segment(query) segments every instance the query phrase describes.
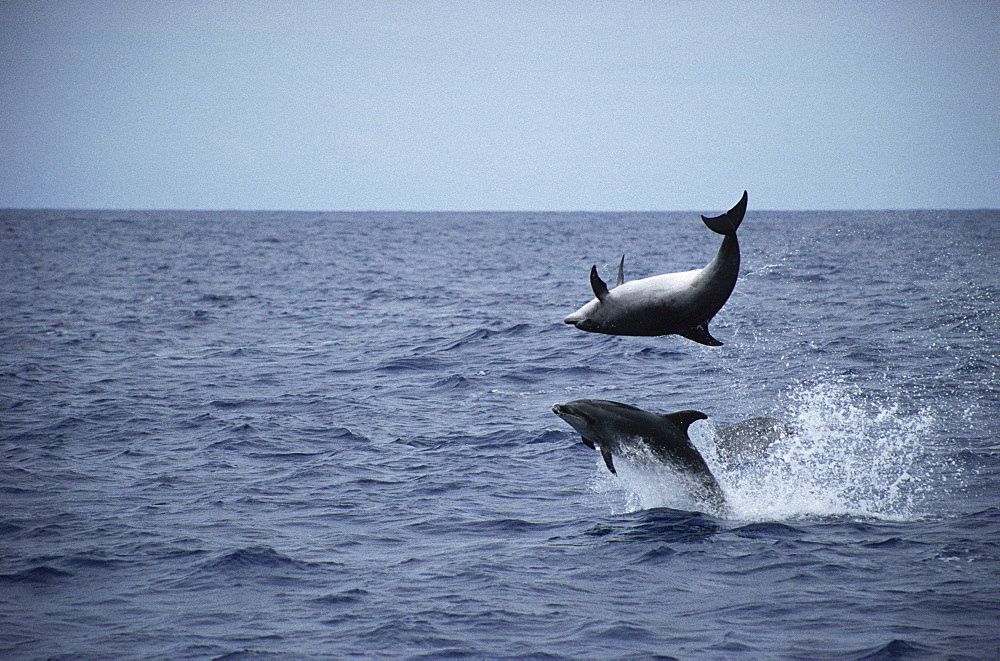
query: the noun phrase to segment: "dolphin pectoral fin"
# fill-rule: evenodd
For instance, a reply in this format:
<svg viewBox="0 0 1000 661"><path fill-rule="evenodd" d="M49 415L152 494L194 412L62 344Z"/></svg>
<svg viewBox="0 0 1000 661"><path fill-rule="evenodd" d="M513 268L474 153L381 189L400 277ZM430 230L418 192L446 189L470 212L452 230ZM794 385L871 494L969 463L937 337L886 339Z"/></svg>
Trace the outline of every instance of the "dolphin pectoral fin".
<svg viewBox="0 0 1000 661"><path fill-rule="evenodd" d="M592 268L590 275L590 282L595 295L599 300L603 300L608 294L608 288L606 284L599 276L595 264Z"/></svg>
<svg viewBox="0 0 1000 661"><path fill-rule="evenodd" d="M602 447L601 449L601 453L607 467L612 474L617 474L616 470L613 463L612 454L607 450Z"/></svg>
<svg viewBox="0 0 1000 661"><path fill-rule="evenodd" d="M711 336L708 330L708 323L707 321L679 332L677 334L696 342L708 346L723 346L722 342Z"/></svg>
<svg viewBox="0 0 1000 661"><path fill-rule="evenodd" d="M624 253L619 264L617 274L616 287L621 286L624 282L624 277L623 268L625 256Z"/></svg>
<svg viewBox="0 0 1000 661"><path fill-rule="evenodd" d="M748 199L747 191L744 191L743 195L740 201L726 213L715 217L710 218L702 215L702 219L707 227L718 234L727 235L735 233L737 229L742 221L746 211Z"/></svg>
<svg viewBox="0 0 1000 661"><path fill-rule="evenodd" d="M588 447L593 450L597 448L594 442L589 439L585 437L581 436L581 441Z"/></svg>

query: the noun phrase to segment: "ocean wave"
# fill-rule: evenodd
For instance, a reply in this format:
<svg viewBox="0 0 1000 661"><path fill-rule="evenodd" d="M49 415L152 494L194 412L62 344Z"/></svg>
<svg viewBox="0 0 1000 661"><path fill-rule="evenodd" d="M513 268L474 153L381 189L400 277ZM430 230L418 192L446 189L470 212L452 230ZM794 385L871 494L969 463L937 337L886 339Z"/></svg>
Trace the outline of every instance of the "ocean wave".
<svg viewBox="0 0 1000 661"><path fill-rule="evenodd" d="M761 537L770 539L775 538L790 538L795 539L799 538L804 534L804 530L781 522L757 522L739 526L731 530L736 534L753 538Z"/></svg>
<svg viewBox="0 0 1000 661"><path fill-rule="evenodd" d="M438 380L430 385L430 390L457 391L469 390L472 385L470 380L460 375L454 374Z"/></svg>
<svg viewBox="0 0 1000 661"><path fill-rule="evenodd" d="M46 585L60 583L73 577L73 573L67 570L47 565L40 565L16 572L0 574L0 583L16 584L22 583Z"/></svg>
<svg viewBox="0 0 1000 661"><path fill-rule="evenodd" d="M353 606L363 603L367 598L371 596L371 593L361 588L353 588L338 593L326 595L314 598L311 601L322 606Z"/></svg>
<svg viewBox="0 0 1000 661"><path fill-rule="evenodd" d="M331 561L313 562L299 560L265 545L256 545L238 548L218 553L213 557L202 560L198 565L197 573L204 577L211 576L258 574L281 576L299 575L304 578L312 577L335 569L339 564Z"/></svg>
<svg viewBox="0 0 1000 661"><path fill-rule="evenodd" d="M439 359L427 356L421 357L393 358L381 364L376 371L395 372L402 372L417 371L421 372L438 371L446 368L448 363Z"/></svg>
<svg viewBox="0 0 1000 661"><path fill-rule="evenodd" d="M478 348L480 344L493 338L498 338L521 337L529 333L533 330L531 325L526 323L519 323L498 330L489 328L481 328L471 331L461 338L443 347L443 351L449 352L464 348L468 346L474 346Z"/></svg>
<svg viewBox="0 0 1000 661"><path fill-rule="evenodd" d="M941 651L915 642L899 639L895 639L883 645L854 650L846 654L860 661L893 661L901 659L939 658Z"/></svg>
<svg viewBox="0 0 1000 661"><path fill-rule="evenodd" d="M582 333L561 320L592 296L585 278L591 264L627 251L637 276L703 265L720 242L693 214L295 214L3 211L0 217L10 259L0 260L3 350L0 354L0 538L0 615L6 637L0 655L28 658L282 657L725 657L991 656L996 650L998 512L997 279L1000 230L996 212L961 212L953 223L925 213L754 214L741 230L744 270L731 299L713 322L725 346L708 348L678 337L617 337ZM709 514L678 485L673 471L622 465L617 476L549 411L553 403L587 397L614 399L659 412L695 408L711 415L690 431L733 505L729 513ZM762 415L779 418L798 430L761 456L730 467L715 454L713 424Z"/></svg>

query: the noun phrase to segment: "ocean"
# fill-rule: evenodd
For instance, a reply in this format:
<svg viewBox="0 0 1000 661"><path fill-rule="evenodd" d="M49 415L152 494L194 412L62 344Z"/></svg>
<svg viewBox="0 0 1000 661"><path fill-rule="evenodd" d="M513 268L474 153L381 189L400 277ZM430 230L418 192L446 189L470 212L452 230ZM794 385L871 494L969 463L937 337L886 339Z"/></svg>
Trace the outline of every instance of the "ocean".
<svg viewBox="0 0 1000 661"><path fill-rule="evenodd" d="M737 288L710 328L725 346L706 347L678 337L619 337L583 333L561 320L592 297L588 276L592 263L610 281L623 253L627 280L705 266L721 241L699 221L703 213L299 213L5 210L0 215L0 652L7 659L114 658L226 659L384 657L971 659L1000 658L1000 211L766 212L752 207L738 234L744 256ZM581 398L612 399L660 413L696 408L710 417L691 426L691 437L713 469L731 507L726 516L708 514L665 474L622 462L615 477L550 406ZM714 429L760 414L779 418L799 430L756 463L727 468L715 455Z"/></svg>

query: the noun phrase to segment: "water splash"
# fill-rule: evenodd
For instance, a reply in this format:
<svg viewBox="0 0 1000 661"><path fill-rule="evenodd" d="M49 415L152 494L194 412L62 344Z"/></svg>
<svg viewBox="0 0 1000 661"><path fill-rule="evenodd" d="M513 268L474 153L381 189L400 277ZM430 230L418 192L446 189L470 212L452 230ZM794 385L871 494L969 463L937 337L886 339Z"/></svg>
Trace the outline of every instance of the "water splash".
<svg viewBox="0 0 1000 661"><path fill-rule="evenodd" d="M727 518L756 521L779 520L818 516L846 516L892 520L909 520L923 516L928 494L941 488L943 469L954 472L955 466L942 467L928 440L937 422L929 410L905 411L900 402L868 394L856 387L832 380L803 387L791 394L780 417L796 429L794 433L778 440L760 457L738 464L724 464L714 452L713 428L708 423L692 426L692 440L699 447L723 488L730 507ZM623 462L616 477L600 471L589 483L591 490L605 495L616 514L660 507L705 510L705 506L694 501L677 477L666 472Z"/></svg>
<svg viewBox="0 0 1000 661"><path fill-rule="evenodd" d="M615 465L618 475L613 475L606 469L602 460L598 459L597 471L587 484L593 492L603 495L614 514L622 514L663 507L692 511L706 511L706 505L694 496L692 486L686 483L681 475L666 466L657 467L653 462L646 460L633 461L625 457L616 457Z"/></svg>
<svg viewBox="0 0 1000 661"><path fill-rule="evenodd" d="M902 520L918 517L925 489L932 477L928 472L926 440L935 424L935 418L926 410L904 414L898 401L884 401L842 383L826 382L801 389L791 395L789 421L797 432L777 441L762 458L743 466L720 470L720 479L726 488L735 515L739 518L756 520L793 518L797 516L842 515Z"/></svg>

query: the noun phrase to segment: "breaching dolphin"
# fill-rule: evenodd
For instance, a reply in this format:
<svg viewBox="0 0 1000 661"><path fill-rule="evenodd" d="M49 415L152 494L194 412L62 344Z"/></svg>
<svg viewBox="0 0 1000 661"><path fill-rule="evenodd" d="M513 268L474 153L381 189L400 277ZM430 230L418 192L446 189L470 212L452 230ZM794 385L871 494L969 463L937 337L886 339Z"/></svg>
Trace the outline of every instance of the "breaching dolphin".
<svg viewBox="0 0 1000 661"><path fill-rule="evenodd" d="M725 509L725 498L721 488L703 458L689 439L688 428L695 421L708 418L706 414L691 409L662 415L655 414L630 405L606 400L582 399L552 406L552 411L580 433L583 441L590 448L600 450L607 467L612 473L617 473L612 457L634 448L646 447L658 459L694 480L695 492L717 511Z"/></svg>
<svg viewBox="0 0 1000 661"><path fill-rule="evenodd" d="M781 421L770 417L753 417L715 431L716 452L719 459L728 466L754 461L763 458L771 446L778 441L795 433L795 428Z"/></svg>
<svg viewBox="0 0 1000 661"><path fill-rule="evenodd" d="M741 200L725 214L713 218L701 217L709 229L725 237L714 259L703 268L684 272L670 273L624 283L623 273L624 255L619 265L617 286L611 290L598 275L596 265L591 268L590 281L596 297L563 321L585 331L615 335L654 336L677 334L707 346L719 346L723 344L709 334L708 323L723 306L734 289L740 267L740 252L736 232L746 212L748 197L745 190Z"/></svg>

